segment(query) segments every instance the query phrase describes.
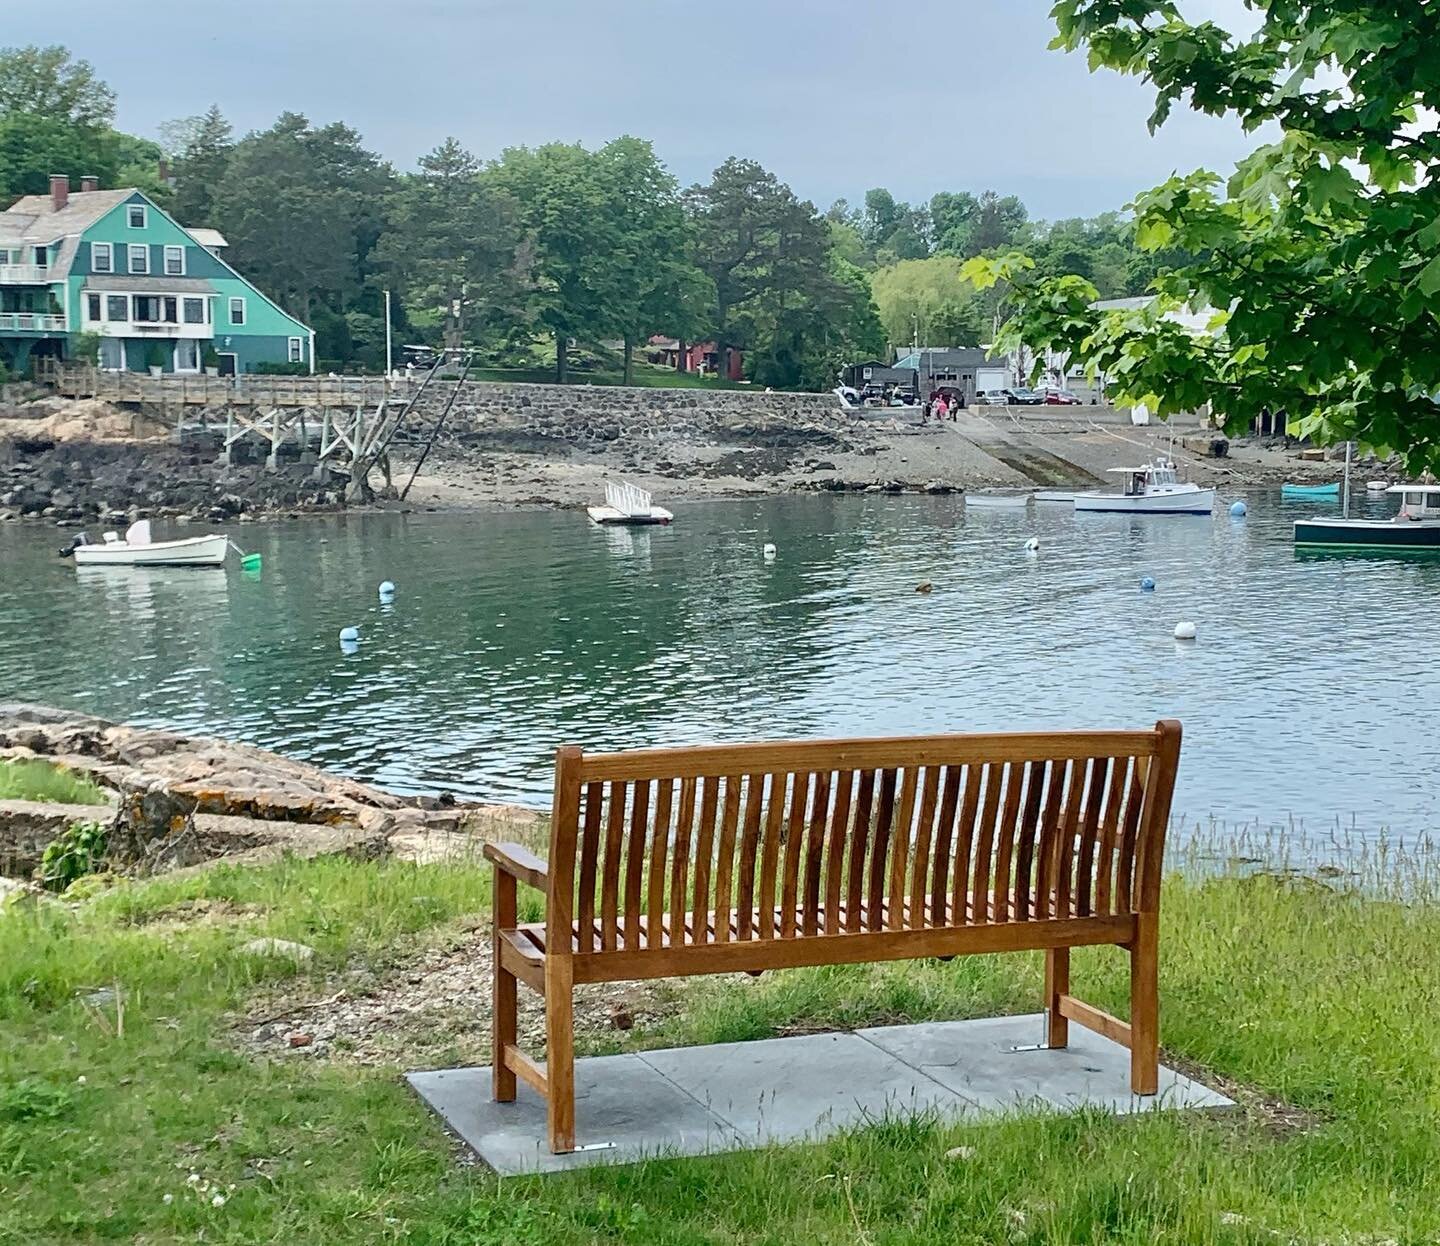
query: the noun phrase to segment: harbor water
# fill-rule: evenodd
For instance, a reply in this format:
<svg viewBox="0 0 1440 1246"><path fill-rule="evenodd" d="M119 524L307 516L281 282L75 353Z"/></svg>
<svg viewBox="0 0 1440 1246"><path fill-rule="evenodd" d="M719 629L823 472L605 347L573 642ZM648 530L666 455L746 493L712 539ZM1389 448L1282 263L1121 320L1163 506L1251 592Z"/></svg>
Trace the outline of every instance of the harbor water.
<svg viewBox="0 0 1440 1246"><path fill-rule="evenodd" d="M235 737L399 790L546 805L553 748L567 741L600 750L712 740L1087 726L1149 726L1158 716L1181 718L1186 734L1175 808L1182 818L1412 837L1440 829L1440 560L1301 555L1289 540L1293 517L1338 509L1251 493L1247 518L1234 520L1222 495L1214 518L1075 515L1063 507L967 512L960 496L787 497L678 505L669 529L600 529L575 512L364 514L238 526L231 533L264 557L263 571L78 568L55 554L70 533L26 524L0 528L0 697L61 705L113 718ZM1195 623L1196 641L1173 639L1178 621ZM156 538L200 532L156 522ZM337 643L344 627L358 628L358 644Z"/></svg>

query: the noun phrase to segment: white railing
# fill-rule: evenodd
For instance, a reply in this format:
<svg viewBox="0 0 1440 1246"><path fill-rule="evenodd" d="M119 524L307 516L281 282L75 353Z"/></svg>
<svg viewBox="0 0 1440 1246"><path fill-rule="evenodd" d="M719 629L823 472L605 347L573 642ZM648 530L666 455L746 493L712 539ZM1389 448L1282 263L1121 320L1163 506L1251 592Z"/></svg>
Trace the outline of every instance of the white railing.
<svg viewBox="0 0 1440 1246"><path fill-rule="evenodd" d="M19 264L0 265L0 284L49 284L52 280L49 269L43 266Z"/></svg>
<svg viewBox="0 0 1440 1246"><path fill-rule="evenodd" d="M66 317L62 315L21 312L0 312L0 331L23 332L66 332Z"/></svg>

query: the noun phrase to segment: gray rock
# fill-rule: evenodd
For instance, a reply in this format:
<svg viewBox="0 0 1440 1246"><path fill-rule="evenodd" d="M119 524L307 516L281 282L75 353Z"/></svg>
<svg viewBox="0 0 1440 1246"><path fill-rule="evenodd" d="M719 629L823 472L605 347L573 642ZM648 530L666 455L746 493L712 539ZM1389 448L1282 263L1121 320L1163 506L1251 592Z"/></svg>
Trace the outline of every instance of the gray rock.
<svg viewBox="0 0 1440 1246"><path fill-rule="evenodd" d="M307 961L314 957L314 949L308 945L283 939L267 937L252 939L242 946L241 951L247 955L260 956L284 957L299 961Z"/></svg>

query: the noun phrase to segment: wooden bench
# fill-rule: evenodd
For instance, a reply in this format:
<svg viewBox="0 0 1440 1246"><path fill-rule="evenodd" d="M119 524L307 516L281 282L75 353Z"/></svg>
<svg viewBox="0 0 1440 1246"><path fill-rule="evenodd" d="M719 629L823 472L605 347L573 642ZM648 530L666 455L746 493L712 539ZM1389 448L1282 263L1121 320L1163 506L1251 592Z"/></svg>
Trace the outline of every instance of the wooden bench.
<svg viewBox="0 0 1440 1246"><path fill-rule="evenodd" d="M1162 857L1181 740L1180 723L1162 720L1153 730L970 735L694 747L589 755L570 745L557 751L549 863L516 845L488 845L484 854L495 866L493 1094L497 1101L514 1100L518 1076L546 1097L551 1150L575 1150L572 992L575 984L1028 949L1045 951L1046 1045L1064 1047L1071 1020L1130 1047L1132 1091L1153 1095L1158 1083L1157 940ZM1075 946L1117 944L1130 954L1130 1022L1083 1003L1069 992L1069 950ZM517 1046L517 981L545 995L547 1062L538 1065ZM545 893L545 921L518 923L517 881Z"/></svg>

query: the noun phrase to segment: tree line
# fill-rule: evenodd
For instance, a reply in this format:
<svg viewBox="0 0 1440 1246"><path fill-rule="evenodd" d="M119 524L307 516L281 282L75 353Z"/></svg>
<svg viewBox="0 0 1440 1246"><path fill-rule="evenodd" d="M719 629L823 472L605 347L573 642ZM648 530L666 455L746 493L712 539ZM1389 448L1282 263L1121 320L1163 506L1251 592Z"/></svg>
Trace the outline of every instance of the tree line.
<svg viewBox="0 0 1440 1246"><path fill-rule="evenodd" d="M842 365L911 344L973 345L990 340L1004 289L976 292L957 278L961 261L1022 245L1057 271L1085 275L1106 295L1143 290L1160 259L1136 249L1129 223L1116 212L1085 221L1033 222L1017 197L944 191L918 207L872 189L858 211L841 200L823 212L753 160L729 158L703 183L682 188L645 140L625 135L594 150L563 143L511 148L485 161L449 137L404 174L367 148L356 129L284 111L270 128L237 136L219 108L165 125L157 143L114 130L115 96L89 65L54 47L0 50L0 189L7 197L44 191L48 173L97 174L103 187L138 185L185 225L217 228L228 240L227 261L316 331L316 354L325 367L382 366L385 334L382 289L396 293L391 324L400 341L473 348L486 364L527 366L548 358L558 380L606 356L605 343L615 343L628 381L636 348L654 334L743 351L748 380L777 388L829 388Z"/></svg>

